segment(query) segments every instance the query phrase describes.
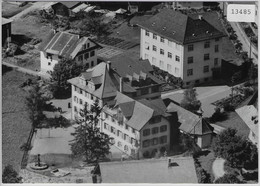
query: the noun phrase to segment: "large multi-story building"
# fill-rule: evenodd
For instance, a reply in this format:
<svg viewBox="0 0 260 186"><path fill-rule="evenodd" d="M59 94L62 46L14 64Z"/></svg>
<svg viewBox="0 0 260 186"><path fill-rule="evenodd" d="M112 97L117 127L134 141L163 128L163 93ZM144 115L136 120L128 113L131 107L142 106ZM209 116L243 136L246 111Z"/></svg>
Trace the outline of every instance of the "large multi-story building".
<svg viewBox="0 0 260 186"><path fill-rule="evenodd" d="M101 47L88 37L81 37L77 35L65 32L60 32L52 31L43 43L39 46L41 63L41 72L46 73L53 70L54 66L58 63L60 59L64 58L73 59L79 64L81 63L86 65L89 69L97 64L97 49Z"/></svg>
<svg viewBox="0 0 260 186"><path fill-rule="evenodd" d="M194 19L177 11L170 9L164 9L152 17L141 25L140 52L140 57L143 59L148 59L152 65L156 66L163 70L167 71L176 77L180 77L184 82L184 86L187 86L192 83L198 83L208 81L213 75L212 69L219 69L221 66L221 41L224 34L204 20L202 16L198 16L198 19Z"/></svg>
<svg viewBox="0 0 260 186"><path fill-rule="evenodd" d="M166 108L161 99L160 87L164 83L156 78L150 73L152 70L151 66L147 60L135 61L122 56L107 63L103 62L81 74L80 76L67 81L72 84L72 119L76 119L80 117L79 112L86 105L90 108L94 101L98 100L100 107L103 107L99 123L100 130L108 134L114 138L115 146L127 154L136 157L145 157L160 151L164 151L169 148L170 140L170 125L167 117L169 116L166 112Z"/></svg>

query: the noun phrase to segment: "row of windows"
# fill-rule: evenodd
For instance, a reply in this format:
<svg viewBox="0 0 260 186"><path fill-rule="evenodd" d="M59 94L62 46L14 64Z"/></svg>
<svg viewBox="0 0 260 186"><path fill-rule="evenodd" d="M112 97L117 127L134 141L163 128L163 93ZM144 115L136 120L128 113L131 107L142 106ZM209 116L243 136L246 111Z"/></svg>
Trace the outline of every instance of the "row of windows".
<svg viewBox="0 0 260 186"><path fill-rule="evenodd" d="M104 129L106 129L106 130L111 132L113 134L117 136L122 138L123 139L127 142L132 144L133 145L137 144L136 143L136 140L128 135L119 130L118 130L112 126L108 125L110 124L104 123Z"/></svg>
<svg viewBox="0 0 260 186"><path fill-rule="evenodd" d="M83 57L84 55L84 59L88 59L89 57L93 57L95 55L95 51L91 51L90 53L86 53L78 56L78 60L81 61L83 61Z"/></svg>
<svg viewBox="0 0 260 186"><path fill-rule="evenodd" d="M170 52L167 53L168 58L172 59L173 58L173 54ZM175 55L175 61L180 62L180 57L177 55ZM160 49L160 54L162 55L166 54L165 53L164 49ZM157 51L157 47L154 45L153 44L152 50L156 52ZM149 50L149 46L147 46L146 49ZM148 45L148 43L145 44Z"/></svg>
<svg viewBox="0 0 260 186"><path fill-rule="evenodd" d="M210 48L210 41L206 41L205 43L204 41L204 48ZM194 46L195 45L191 44L189 45L188 46L188 51L193 51L194 50ZM215 45L215 52L219 52L219 46L217 45ZM218 39L214 39L217 41L218 41Z"/></svg>
<svg viewBox="0 0 260 186"><path fill-rule="evenodd" d="M128 152L130 148L131 151L131 154L134 155L135 154L135 150L128 147L127 145L124 145L124 151L127 152ZM122 147L122 142L120 141L118 141L117 144L118 147Z"/></svg>
<svg viewBox="0 0 260 186"><path fill-rule="evenodd" d="M172 73L172 65L168 64L167 65L167 71L171 73ZM160 60L159 67L162 69L164 69L164 61ZM175 71L174 71L176 75L179 75L179 68L177 67L175 67Z"/></svg>
<svg viewBox="0 0 260 186"><path fill-rule="evenodd" d="M113 122L114 124L116 120L111 116L109 114L105 113L105 118ZM133 132L131 133L135 133L137 131L133 128L132 128L126 124L124 126L126 130L130 130ZM119 122L118 123L119 126L123 126L123 123Z"/></svg>
<svg viewBox="0 0 260 186"><path fill-rule="evenodd" d="M203 67L203 71L204 73L208 73L209 71L209 66L208 65ZM193 74L193 69L188 69L187 72L187 76L192 76Z"/></svg>
<svg viewBox="0 0 260 186"><path fill-rule="evenodd" d="M143 142L143 147L148 147L154 145L158 145L160 142L160 144L164 144L167 143L167 136L162 136L158 138L156 138L145 140Z"/></svg>
<svg viewBox="0 0 260 186"><path fill-rule="evenodd" d="M163 37L158 36L157 34L153 34L146 30L145 33L146 36L150 37L150 34L152 34L154 40L157 40L157 38L160 38L160 42L162 43L166 43L166 39ZM173 42L172 42L168 40L168 46L171 47L173 46ZM180 48L180 45L177 44L175 45L177 50L181 49Z"/></svg>
<svg viewBox="0 0 260 186"><path fill-rule="evenodd" d="M94 101L97 99L98 99L98 98L91 94L83 90L82 89L75 86L74 87L74 91L75 91L80 94L82 95L85 94L85 98L86 97ZM76 97L75 95L74 97Z"/></svg>
<svg viewBox="0 0 260 186"><path fill-rule="evenodd" d="M148 136L151 134L149 133L155 134L159 133L159 127L153 127L155 128L150 129L152 130L148 129L143 130L143 136ZM164 132L167 131L167 125L164 125L160 127L160 132Z"/></svg>

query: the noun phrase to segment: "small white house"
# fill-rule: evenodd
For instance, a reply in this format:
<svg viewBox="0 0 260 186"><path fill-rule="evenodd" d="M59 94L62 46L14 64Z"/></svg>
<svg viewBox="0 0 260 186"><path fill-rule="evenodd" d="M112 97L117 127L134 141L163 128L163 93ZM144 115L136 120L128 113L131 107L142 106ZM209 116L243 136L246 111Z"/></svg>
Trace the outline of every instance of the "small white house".
<svg viewBox="0 0 260 186"><path fill-rule="evenodd" d="M81 37L78 35L65 32L60 32L52 31L43 43L39 46L41 62L41 73L46 73L53 70L54 66L58 63L60 59L65 58L74 59L78 64L82 63L89 67L94 67L97 63L97 49L101 47L88 37Z"/></svg>

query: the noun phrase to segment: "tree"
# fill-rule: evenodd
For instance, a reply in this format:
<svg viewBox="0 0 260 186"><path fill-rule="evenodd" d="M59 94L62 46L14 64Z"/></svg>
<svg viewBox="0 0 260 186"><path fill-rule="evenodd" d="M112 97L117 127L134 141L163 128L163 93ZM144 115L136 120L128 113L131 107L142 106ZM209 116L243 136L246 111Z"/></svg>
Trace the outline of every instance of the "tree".
<svg viewBox="0 0 260 186"><path fill-rule="evenodd" d="M41 88L38 83L32 86L33 87L29 90L29 94L26 98L26 104L28 108L29 112L29 117L31 121L32 125L32 128L40 127L39 126L45 117L45 116L43 113L43 109L45 106L47 100L46 99L43 95L44 94L41 90Z"/></svg>
<svg viewBox="0 0 260 186"><path fill-rule="evenodd" d="M23 177L19 177L17 172L13 169L12 165L8 165L6 166L5 166L2 176L2 182L5 183L23 183L21 182L22 178Z"/></svg>
<svg viewBox="0 0 260 186"><path fill-rule="evenodd" d="M99 106L97 101L96 100L90 110L88 110L87 105L86 103L84 107L84 108L80 113L80 118L76 120L78 125L79 126L75 127L75 132L71 134L75 137L74 138L71 144L71 148L73 155L82 157L83 156L88 163L97 162L101 159L106 157L105 156L110 153L110 146L112 143L112 139L114 139L110 137L106 134L100 131L101 130L97 127L99 120L99 116L102 110Z"/></svg>
<svg viewBox="0 0 260 186"><path fill-rule="evenodd" d="M58 98L65 95L70 94L71 90L71 85L66 81L72 78L77 77L79 74L87 68L82 65L77 65L75 61L71 59L63 58L54 66L53 71L48 72L50 73L52 82L51 87L51 91L53 92L53 96L56 98Z"/></svg>
<svg viewBox="0 0 260 186"><path fill-rule="evenodd" d="M184 96L183 100L182 100L180 105L184 108L192 112L196 113L197 111L201 106L201 103L198 99L197 101L197 96L196 89L194 88L189 88L184 91Z"/></svg>
<svg viewBox="0 0 260 186"><path fill-rule="evenodd" d="M257 160L258 153L255 146L249 141L245 139L239 135L237 135L237 130L235 129L228 128L220 133L215 139L212 146L215 156L220 157L227 160L227 161L231 167L242 168L247 164L254 162L254 164Z"/></svg>
<svg viewBox="0 0 260 186"><path fill-rule="evenodd" d="M238 179L236 175L232 174L225 174L224 176L217 179L214 183L220 184L223 183L244 183Z"/></svg>

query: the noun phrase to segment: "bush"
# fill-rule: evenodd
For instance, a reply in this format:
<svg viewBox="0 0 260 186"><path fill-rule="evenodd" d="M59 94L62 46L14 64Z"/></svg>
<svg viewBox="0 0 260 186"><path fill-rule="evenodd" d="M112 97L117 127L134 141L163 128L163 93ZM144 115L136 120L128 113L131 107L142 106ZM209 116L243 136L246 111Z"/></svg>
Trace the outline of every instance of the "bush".
<svg viewBox="0 0 260 186"><path fill-rule="evenodd" d="M210 118L210 122L215 123L213 122L223 121L227 119L227 114L225 112L221 111L221 108L217 107L216 106L215 111Z"/></svg>
<svg viewBox="0 0 260 186"><path fill-rule="evenodd" d="M224 103L223 106L224 110L228 112L234 111L235 110L235 106L232 104L228 102L229 103Z"/></svg>
<svg viewBox="0 0 260 186"><path fill-rule="evenodd" d="M4 169L2 176L2 182L5 183L21 183L22 177L19 177L17 172L15 171L11 165L7 165Z"/></svg>
<svg viewBox="0 0 260 186"><path fill-rule="evenodd" d="M236 175L232 174L226 174L222 177L219 178L214 182L219 184L224 183L244 183L238 179Z"/></svg>
<svg viewBox="0 0 260 186"><path fill-rule="evenodd" d="M198 178L198 182L201 183L212 183L210 174L209 174L202 168L200 163L197 158L194 158L194 163L196 171L197 176Z"/></svg>

